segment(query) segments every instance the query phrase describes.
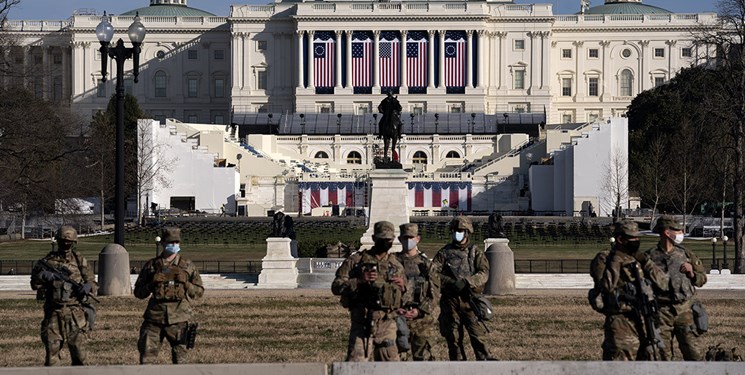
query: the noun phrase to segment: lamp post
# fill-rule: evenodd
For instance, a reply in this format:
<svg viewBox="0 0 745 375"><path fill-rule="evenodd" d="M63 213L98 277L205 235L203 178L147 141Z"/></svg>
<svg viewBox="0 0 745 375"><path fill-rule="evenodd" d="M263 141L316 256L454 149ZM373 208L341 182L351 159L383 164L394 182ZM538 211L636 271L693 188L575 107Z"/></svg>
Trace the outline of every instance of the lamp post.
<svg viewBox="0 0 745 375"><path fill-rule="evenodd" d="M301 118L301 124L300 122L301 128L301 135L304 134L305 134L305 116L302 112L300 115L299 113L300 120Z"/></svg>
<svg viewBox="0 0 745 375"><path fill-rule="evenodd" d="M124 220L125 216L124 175L124 86L123 82L125 60L133 58L133 72L134 82L138 83L139 67L139 57L142 43L147 31L140 21L138 13L128 29L128 34L133 47L129 48L125 47L122 39L118 40L115 47L111 47L110 43L114 33L114 28L105 12L96 29L96 34L100 43L102 82L106 81L108 57L114 59L117 65L116 74L116 152L115 159L116 163L115 190L116 209L115 214L115 227L114 242L124 247Z"/></svg>
<svg viewBox="0 0 745 375"><path fill-rule="evenodd" d="M343 114L339 113L337 115L337 134L341 134L341 119L342 115Z"/></svg>
<svg viewBox="0 0 745 375"><path fill-rule="evenodd" d="M729 266L727 260L727 254L726 250L728 238L725 234L722 238L723 244L723 257L722 270L729 269Z"/></svg>
<svg viewBox="0 0 745 375"><path fill-rule="evenodd" d="M435 120L435 134L438 134L439 116L439 114L437 113L434 114Z"/></svg>
<svg viewBox="0 0 745 375"><path fill-rule="evenodd" d="M159 249L158 247L162 237L156 236L154 240L155 240L155 257L158 257L159 253Z"/></svg>
<svg viewBox="0 0 745 375"><path fill-rule="evenodd" d="M470 127L470 133L472 134L474 133L475 121L476 114L475 113L471 113L470 118L471 116Z"/></svg>
<svg viewBox="0 0 745 375"><path fill-rule="evenodd" d="M715 237L711 239L712 249L712 258L711 269L712 271L716 269L718 270L718 264L715 251L716 251L716 246L717 240Z"/></svg>

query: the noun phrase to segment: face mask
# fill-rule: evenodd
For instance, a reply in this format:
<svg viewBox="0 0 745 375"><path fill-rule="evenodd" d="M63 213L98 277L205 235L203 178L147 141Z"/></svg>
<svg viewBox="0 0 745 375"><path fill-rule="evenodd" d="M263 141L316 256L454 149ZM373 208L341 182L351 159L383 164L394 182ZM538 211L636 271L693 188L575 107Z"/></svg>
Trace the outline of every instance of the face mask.
<svg viewBox="0 0 745 375"><path fill-rule="evenodd" d="M456 242L462 242L465 237L465 232L455 231L453 237Z"/></svg>
<svg viewBox="0 0 745 375"><path fill-rule="evenodd" d="M406 242L406 249L409 250L413 249L417 247L417 243L415 239L411 238L408 238Z"/></svg>
<svg viewBox="0 0 745 375"><path fill-rule="evenodd" d="M71 250L73 246L73 242L64 241L60 241L58 245L59 249L66 252Z"/></svg>
<svg viewBox="0 0 745 375"><path fill-rule="evenodd" d="M632 254L638 251L640 247L640 241L628 241L627 243L626 241L625 247L630 254Z"/></svg>
<svg viewBox="0 0 745 375"><path fill-rule="evenodd" d="M180 251L180 247L178 243L169 243L164 246L164 251L171 254L175 254L179 252Z"/></svg>
<svg viewBox="0 0 745 375"><path fill-rule="evenodd" d="M673 240L673 241L676 245L681 244L684 240L684 233L678 233Z"/></svg>
<svg viewBox="0 0 745 375"><path fill-rule="evenodd" d="M376 240L375 243L375 248L380 250L382 252L387 251L391 248L393 244L392 241L386 240Z"/></svg>

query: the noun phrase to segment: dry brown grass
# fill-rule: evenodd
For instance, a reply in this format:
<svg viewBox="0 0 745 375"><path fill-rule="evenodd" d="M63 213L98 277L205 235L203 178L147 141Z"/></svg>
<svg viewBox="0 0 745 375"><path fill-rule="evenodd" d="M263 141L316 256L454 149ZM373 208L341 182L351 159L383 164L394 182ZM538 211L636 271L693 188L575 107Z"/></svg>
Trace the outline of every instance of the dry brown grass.
<svg viewBox="0 0 745 375"><path fill-rule="evenodd" d="M338 300L327 291L309 290L289 291L209 291L196 307L200 330L192 361L204 363L299 362L331 362L343 360L349 324L346 311L337 304ZM497 319L489 325L491 332L487 341L494 355L504 360L599 360L603 317L590 309L584 297L585 291L520 291L520 295L493 298ZM138 329L146 302L132 298L102 297L97 330L90 334L89 357L91 365L135 364L139 361L136 346ZM38 366L43 364L43 348L38 335L42 306L28 293L1 293L0 298L0 319L3 323L0 333L0 366ZM741 305L745 292L702 292L701 296L711 316L711 328L704 340L705 346L721 342L745 350L745 339L742 328L745 324ZM437 336L435 354L439 358L446 358L445 342ZM169 363L169 352L165 343L159 361ZM66 348L63 352L64 363L70 363Z"/></svg>

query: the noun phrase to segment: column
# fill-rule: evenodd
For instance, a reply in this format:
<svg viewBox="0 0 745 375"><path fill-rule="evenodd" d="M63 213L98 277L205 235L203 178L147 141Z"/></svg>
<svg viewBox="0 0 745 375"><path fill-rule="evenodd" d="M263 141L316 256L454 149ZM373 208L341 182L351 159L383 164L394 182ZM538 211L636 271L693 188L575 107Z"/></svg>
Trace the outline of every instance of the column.
<svg viewBox="0 0 745 375"><path fill-rule="evenodd" d="M69 49L65 47L61 47L60 49L62 61L62 65L60 77L61 77L61 100L65 101L69 101L71 99L71 95L70 88L68 82L68 77L72 76L68 70L70 67L70 63L71 57Z"/></svg>
<svg viewBox="0 0 745 375"><path fill-rule="evenodd" d="M445 63L445 53L444 49L445 45L445 31L440 29L439 34L439 38L440 36L439 43L440 48L439 51L439 87L445 87L445 71L444 67Z"/></svg>
<svg viewBox="0 0 745 375"><path fill-rule="evenodd" d="M465 86L468 88L473 87L473 54L474 50L473 45L473 30L466 30L467 40L466 63L466 82Z"/></svg>
<svg viewBox="0 0 745 375"><path fill-rule="evenodd" d="M637 73L636 81L638 82L638 86L637 90L632 89L631 95L633 96L638 92L646 90L645 80L643 78L644 72L646 72L645 62L647 61L649 49L648 50L649 40L643 40L639 42L641 50L639 65L639 69Z"/></svg>
<svg viewBox="0 0 745 375"><path fill-rule="evenodd" d="M304 71L303 66L304 68L303 53L303 39L304 31L300 30L296 30L297 39L296 37L297 49L297 65L298 69L297 74L297 89L301 89L304 88Z"/></svg>
<svg viewBox="0 0 745 375"><path fill-rule="evenodd" d="M599 43L602 48L602 55L601 78L602 82L600 84L602 88L600 93L599 93L602 98L604 98L603 101L606 101L607 96L608 92L607 83L609 81L608 77L609 77L606 67L606 63L608 59L607 55L607 51L609 44L610 46L610 41L602 41Z"/></svg>
<svg viewBox="0 0 745 375"><path fill-rule="evenodd" d="M575 41L571 43L575 46L574 56L576 64L576 85L575 83L576 89L573 96L577 97L581 97L580 98L585 96L584 64L583 47L584 41Z"/></svg>
<svg viewBox="0 0 745 375"><path fill-rule="evenodd" d="M668 46L668 73L666 79L666 81L672 78L673 74L678 72L673 71L674 67L677 68L678 64L677 65L678 54L674 52L674 48L677 42L676 40L669 40L664 43Z"/></svg>
<svg viewBox="0 0 745 375"><path fill-rule="evenodd" d="M374 36L373 57L373 69L374 79L373 84L374 88L373 90L373 94L380 92L380 75L379 52L379 44L380 30L373 31Z"/></svg>
<svg viewBox="0 0 745 375"><path fill-rule="evenodd" d="M550 90L549 84L550 80L550 64L551 60L550 53L550 40L549 40L551 32L550 31L542 32L542 49L541 66L541 83L540 88L544 90ZM577 56L580 58L584 59L584 56Z"/></svg>
<svg viewBox="0 0 745 375"><path fill-rule="evenodd" d="M530 63L530 93L532 96L533 92L539 87L540 70L539 72L540 65L539 61L540 57L540 32L529 32L528 36L530 39L531 46Z"/></svg>
<svg viewBox="0 0 745 375"><path fill-rule="evenodd" d="M489 76L488 68L486 69L484 68L490 66L486 63L486 59L490 52L490 47L489 42L490 38L488 34L485 30L477 30L478 38L477 43L478 41L477 72L477 76L475 84L475 87L479 88L483 88L484 84L488 82Z"/></svg>
<svg viewBox="0 0 745 375"><path fill-rule="evenodd" d="M399 33L401 34L400 55L399 62L401 75L400 73L401 80L400 85L402 89L402 93L408 93L407 74L407 59L406 54L407 34L407 30L403 30Z"/></svg>
<svg viewBox="0 0 745 375"><path fill-rule="evenodd" d="M281 59L280 55L283 33L281 32L274 32L272 35L273 40L270 48L271 52L271 61L268 65L268 72L271 84L268 84L267 91L269 95L274 95L278 94L281 85L280 84L281 79L280 76L282 71L279 67Z"/></svg>
<svg viewBox="0 0 745 375"><path fill-rule="evenodd" d="M249 92L252 88L252 82L250 73L251 71L251 51L252 53L250 33L240 33L240 47L242 51L241 54L242 57L240 73L240 85L241 89L247 88Z"/></svg>
<svg viewBox="0 0 745 375"><path fill-rule="evenodd" d="M351 89L352 85L352 31L350 30L345 31L346 37L346 47L347 45L346 52L346 87Z"/></svg>
<svg viewBox="0 0 745 375"><path fill-rule="evenodd" d="M243 50L242 39L239 33L235 33L230 37L232 38L231 51L231 57L232 87L231 91L242 87L242 70Z"/></svg>
<svg viewBox="0 0 745 375"><path fill-rule="evenodd" d="M314 73L314 52L313 48L314 32L313 30L308 30L308 59L307 57L308 86L307 88L315 90Z"/></svg>
<svg viewBox="0 0 745 375"><path fill-rule="evenodd" d="M29 87L29 62L30 46L21 46L22 60L23 65L22 70L22 80L21 84L28 89Z"/></svg>
<svg viewBox="0 0 745 375"><path fill-rule="evenodd" d="M42 56L42 60L43 82L43 95L44 99L49 100L52 98L52 89L50 83L50 74L51 72L49 55L50 51L50 47L46 45L41 46ZM109 61L108 57L104 57L107 59L107 65L109 65L109 69L107 69L109 73L109 79L111 79L111 65Z"/></svg>
<svg viewBox="0 0 745 375"><path fill-rule="evenodd" d="M434 30L429 30L428 33L428 89L434 88L434 74L435 70L434 67L434 63L436 56L434 56L435 32Z"/></svg>
<svg viewBox="0 0 745 375"><path fill-rule="evenodd" d="M342 84L342 60L341 47L342 31L338 30L335 30L335 89L341 89L342 87L341 82Z"/></svg>
<svg viewBox="0 0 745 375"><path fill-rule="evenodd" d="M495 75L497 89L504 89L503 74L506 64L505 60L507 52L508 44L506 40L507 32L496 32L495 36L499 39L494 41L499 44L499 63L497 67L496 66L497 72Z"/></svg>

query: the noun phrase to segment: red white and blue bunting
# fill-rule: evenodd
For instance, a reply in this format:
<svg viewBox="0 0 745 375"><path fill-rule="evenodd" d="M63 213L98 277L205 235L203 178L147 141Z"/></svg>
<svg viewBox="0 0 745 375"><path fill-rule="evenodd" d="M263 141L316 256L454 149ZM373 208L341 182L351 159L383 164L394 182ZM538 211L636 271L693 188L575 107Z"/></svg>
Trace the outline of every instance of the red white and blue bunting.
<svg viewBox="0 0 745 375"><path fill-rule="evenodd" d="M299 191L302 213L306 214L310 213L313 208L337 205L348 207L363 207L367 205L366 198L367 184L364 182L303 182L299 184Z"/></svg>
<svg viewBox="0 0 745 375"><path fill-rule="evenodd" d="M449 208L462 211L471 211L472 207L472 182L408 182L408 198L410 207L417 208Z"/></svg>

